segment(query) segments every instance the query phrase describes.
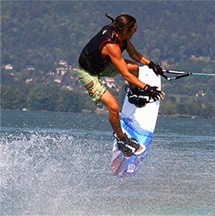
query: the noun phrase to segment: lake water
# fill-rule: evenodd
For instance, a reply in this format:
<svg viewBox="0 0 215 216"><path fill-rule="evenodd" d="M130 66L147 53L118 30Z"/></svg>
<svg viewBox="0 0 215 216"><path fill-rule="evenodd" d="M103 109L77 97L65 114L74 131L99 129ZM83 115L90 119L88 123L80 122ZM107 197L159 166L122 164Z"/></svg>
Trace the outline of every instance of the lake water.
<svg viewBox="0 0 215 216"><path fill-rule="evenodd" d="M119 178L111 175L112 139L112 132L108 119L108 115L86 114L22 111L13 111L1 110L1 117L0 157L1 193L1 215L111 215L215 215L215 120L171 118L158 118L156 130L147 156L142 166L136 176L129 178Z"/></svg>

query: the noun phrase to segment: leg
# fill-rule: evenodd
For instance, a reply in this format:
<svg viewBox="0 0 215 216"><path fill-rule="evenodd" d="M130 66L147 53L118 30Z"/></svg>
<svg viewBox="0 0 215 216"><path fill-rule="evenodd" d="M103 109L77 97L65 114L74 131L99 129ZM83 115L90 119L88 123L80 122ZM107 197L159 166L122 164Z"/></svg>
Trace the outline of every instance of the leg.
<svg viewBox="0 0 215 216"><path fill-rule="evenodd" d="M101 102L106 106L109 111L109 120L112 127L117 136L121 139L124 135L124 134L121 127L119 113L119 108L118 103L112 94L107 90L106 91L101 97Z"/></svg>
<svg viewBox="0 0 215 216"><path fill-rule="evenodd" d="M131 73L138 78L139 74L139 68L138 64L130 60L125 60L129 71ZM137 86L132 83L129 83L130 89L133 90L137 87Z"/></svg>
<svg viewBox="0 0 215 216"><path fill-rule="evenodd" d="M131 73L135 76L138 77L139 75L139 68L138 64L130 60L125 60L125 61L127 65L127 67L130 73ZM137 86L132 83L129 83L130 89L133 90L134 90ZM120 73L117 69L116 73L118 74Z"/></svg>
<svg viewBox="0 0 215 216"><path fill-rule="evenodd" d="M118 103L113 95L107 90L101 96L100 101L106 106L109 111L109 120L112 127L117 136L117 141L118 149L122 151L125 156L125 157L129 157L133 155L134 154L138 155L142 154L145 150L146 148L142 145L139 144L136 140L132 138L128 138L128 136L127 135L123 133L120 121L119 110L119 108ZM140 70L134 70L138 72Z"/></svg>
<svg viewBox="0 0 215 216"><path fill-rule="evenodd" d="M118 140L117 141L118 149L122 151L125 156L125 157L129 157L133 155L134 154L139 155L143 153L146 149L144 146L139 144L135 139L129 138L123 133L120 122L119 111L119 107L117 102L113 95L107 90L101 97L101 100L108 109L109 111L109 120L112 127L118 138L117 137Z"/></svg>
<svg viewBox="0 0 215 216"><path fill-rule="evenodd" d="M90 95L92 100L97 104L100 100L106 106L109 111L109 120L112 127L114 131L119 138L123 138L124 134L121 127L119 113L119 108L118 103L114 97L105 87L100 80L98 76L99 75L93 75L91 74L87 71L83 69L78 68L78 76L80 80L85 87L88 91ZM102 75L115 75L116 73L115 69L116 69L114 65L113 64L108 66L105 70Z"/></svg>

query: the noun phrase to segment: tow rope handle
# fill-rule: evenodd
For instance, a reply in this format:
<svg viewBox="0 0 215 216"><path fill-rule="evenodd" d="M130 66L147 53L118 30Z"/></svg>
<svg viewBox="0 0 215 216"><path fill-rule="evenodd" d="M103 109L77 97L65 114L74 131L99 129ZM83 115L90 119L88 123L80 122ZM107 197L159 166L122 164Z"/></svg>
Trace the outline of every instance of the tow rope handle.
<svg viewBox="0 0 215 216"><path fill-rule="evenodd" d="M179 71L167 70L163 70L163 72L173 74L178 74L176 76L172 77L168 77L168 76L164 74L162 75L166 80L170 81L176 79L178 79L184 77L189 76L192 74L185 72L187 71Z"/></svg>
<svg viewBox="0 0 215 216"><path fill-rule="evenodd" d="M166 79L166 80L170 81L176 79L177 79L188 76L193 75L209 76L215 76L215 74L199 73L189 73L185 71L169 70L163 70L164 73L174 74L177 76L169 77L168 76L164 74L160 75Z"/></svg>

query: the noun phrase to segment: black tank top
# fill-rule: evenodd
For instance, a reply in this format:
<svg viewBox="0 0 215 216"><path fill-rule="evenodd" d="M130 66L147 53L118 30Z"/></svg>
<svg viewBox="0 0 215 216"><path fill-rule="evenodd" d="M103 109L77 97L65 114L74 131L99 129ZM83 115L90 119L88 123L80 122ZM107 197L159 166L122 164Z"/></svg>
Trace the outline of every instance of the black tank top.
<svg viewBox="0 0 215 216"><path fill-rule="evenodd" d="M110 60L109 56L104 56L101 54L101 50L102 46L106 43L113 43L118 44L120 48L122 53L126 48L127 44L127 40L121 41L117 38L116 33L114 29L108 26L104 26L98 34L92 38L82 51L79 58L79 65L86 70L93 74L98 74L103 71L106 65Z"/></svg>

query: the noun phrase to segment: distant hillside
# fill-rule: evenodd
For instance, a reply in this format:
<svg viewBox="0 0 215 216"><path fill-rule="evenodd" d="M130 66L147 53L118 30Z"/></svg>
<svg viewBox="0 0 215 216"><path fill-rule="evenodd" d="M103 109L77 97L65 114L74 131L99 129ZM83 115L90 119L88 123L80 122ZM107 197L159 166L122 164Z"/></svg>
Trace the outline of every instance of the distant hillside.
<svg viewBox="0 0 215 216"><path fill-rule="evenodd" d="M140 51L149 58L158 61L162 61L166 60L168 64L174 65L187 60L192 56L201 57L209 57L210 62L215 60L215 2L211 1L200 2L196 1L184 2L176 1L148 1L144 2L140 1L136 2L121 1L113 2L84 2L44 1L40 2L36 1L25 1L21 2L9 1L10 2L3 1L1 10L2 30L2 64L12 64L19 70L31 65L39 69L51 69L54 62L62 59L67 61L74 66L76 66L79 53L88 40L104 25L110 23L110 20L105 17L106 12L115 17L122 13L128 13L136 17L138 21L138 31L132 41L138 49Z"/></svg>
<svg viewBox="0 0 215 216"><path fill-rule="evenodd" d="M64 85L73 87L74 80L68 80L70 76L75 77L75 71L73 71L77 66L77 59L83 47L94 34L98 32L103 25L111 23L105 16L105 12L114 17L125 12L136 17L138 22L138 31L131 40L137 49L139 51L148 58L156 62L161 62L163 67L174 69L182 69L191 72L199 72L214 73L215 63L215 1L117 1L116 2L110 1L2 1L1 6L1 54L2 84L7 86L22 83L27 85L26 80L31 83L38 84L51 84L55 80L61 80ZM195 97L200 90L207 94L200 100L199 104L215 103L215 95L210 93L213 88L215 80L210 77L194 77L184 78L183 81L171 82L164 81L163 89L170 94L166 96L174 105L174 100L178 99L177 103L185 103L186 99L185 96L191 97ZM57 73L58 64L60 61L67 62L72 70L63 78L62 74ZM117 82L122 82L118 77ZM164 105L168 104L164 101Z"/></svg>

